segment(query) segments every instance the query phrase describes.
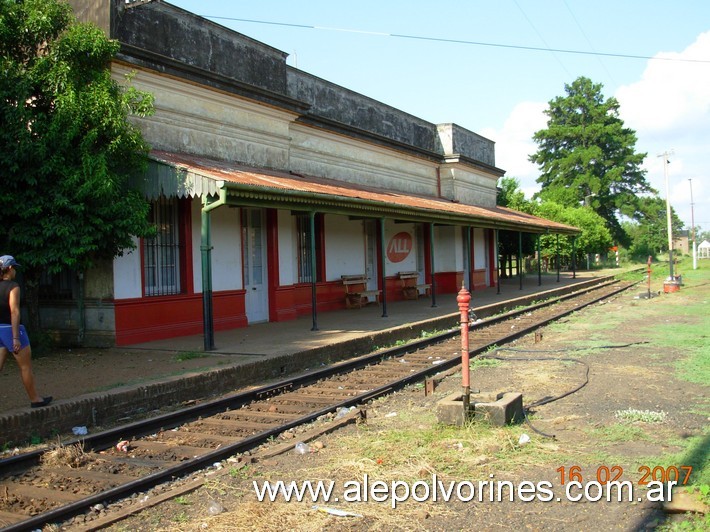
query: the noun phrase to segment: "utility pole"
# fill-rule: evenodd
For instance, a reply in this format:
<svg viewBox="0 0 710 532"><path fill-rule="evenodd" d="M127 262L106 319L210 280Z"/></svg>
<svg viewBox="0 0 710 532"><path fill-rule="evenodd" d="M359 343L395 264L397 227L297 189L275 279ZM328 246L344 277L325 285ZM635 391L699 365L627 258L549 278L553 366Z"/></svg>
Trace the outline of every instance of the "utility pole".
<svg viewBox="0 0 710 532"><path fill-rule="evenodd" d="M690 195L691 217L692 245L693 269L697 269L697 257L696 236L694 220L694 206L693 199L692 182L692 178L688 179L690 186Z"/></svg>
<svg viewBox="0 0 710 532"><path fill-rule="evenodd" d="M673 152L671 149L671 153L667 151L657 156L662 158L663 156L666 199L667 225L668 241L669 265L669 276L668 280L672 281L674 280L673 271L673 238L672 233L671 210L669 198L668 169L668 165L670 162L668 158Z"/></svg>

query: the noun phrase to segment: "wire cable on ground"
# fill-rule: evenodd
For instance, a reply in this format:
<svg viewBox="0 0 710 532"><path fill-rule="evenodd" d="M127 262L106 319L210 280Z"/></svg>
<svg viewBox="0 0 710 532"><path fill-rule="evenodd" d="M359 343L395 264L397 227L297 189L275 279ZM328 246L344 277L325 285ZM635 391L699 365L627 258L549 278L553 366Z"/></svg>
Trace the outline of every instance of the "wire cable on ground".
<svg viewBox="0 0 710 532"><path fill-rule="evenodd" d="M576 351L587 351L591 349L610 349L630 347L630 346L648 343L644 341L618 345L609 345L587 348L574 348L550 350L532 350L504 347L495 348L490 354L481 355L478 359L493 359L503 361L518 361L569 362L581 364L585 367L584 381L573 389L553 397L546 397L537 401L530 403L523 408L523 414L526 422L531 429L536 433L544 437L555 439L555 435L546 433L536 428L529 420L528 413L530 409L556 401L573 394L585 387L589 381L589 376L590 368L588 364L580 359L565 357L514 357L496 356L494 353L505 351L521 353L554 353Z"/></svg>

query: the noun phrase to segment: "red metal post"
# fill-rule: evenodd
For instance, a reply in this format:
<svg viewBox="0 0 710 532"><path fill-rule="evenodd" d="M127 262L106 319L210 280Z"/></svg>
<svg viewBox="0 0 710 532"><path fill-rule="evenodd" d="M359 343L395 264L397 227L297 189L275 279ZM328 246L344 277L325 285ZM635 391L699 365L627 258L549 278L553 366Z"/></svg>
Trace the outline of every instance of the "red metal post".
<svg viewBox="0 0 710 532"><path fill-rule="evenodd" d="M461 341L462 371L463 403L463 410L464 420L467 419L470 406L470 379L469 356L469 312L471 296L464 283L462 283L462 287L457 296L457 301L460 312Z"/></svg>

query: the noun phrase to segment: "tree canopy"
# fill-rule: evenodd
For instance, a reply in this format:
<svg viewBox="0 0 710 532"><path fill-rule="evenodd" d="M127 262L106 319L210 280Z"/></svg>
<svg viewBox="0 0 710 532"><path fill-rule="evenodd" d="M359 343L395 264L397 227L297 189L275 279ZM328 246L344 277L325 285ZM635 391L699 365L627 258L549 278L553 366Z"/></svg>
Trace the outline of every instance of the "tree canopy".
<svg viewBox="0 0 710 532"><path fill-rule="evenodd" d="M531 213L531 202L525 198L524 192L520 188L520 182L517 178L511 177L502 177L499 182L497 189L497 205L517 210L522 212Z"/></svg>
<svg viewBox="0 0 710 532"><path fill-rule="evenodd" d="M4 229L0 237L1 252L13 254L23 265L28 286L42 271L57 272L68 267L81 271L93 265L96 260L113 258L134 245L134 237L147 235L152 230L147 220L148 204L141 194L127 186L128 177L143 168L148 148L139 130L127 121L129 114L146 115L152 112L152 96L129 87L125 88L112 79L109 66L120 45L93 25L76 23L67 3L57 0L0 1L0 123L0 165L2 172L0 223Z"/></svg>
<svg viewBox="0 0 710 532"><path fill-rule="evenodd" d="M624 223L624 227L632 242L629 248L630 255L637 259L644 259L650 256L655 256L660 252L668 250L667 213L665 201L659 197L643 197L639 199L640 214L637 221L629 221ZM683 223L671 207L671 228L674 235L679 234L683 227Z"/></svg>
<svg viewBox="0 0 710 532"><path fill-rule="evenodd" d="M551 201L545 201L535 205L533 213L537 216L580 228L581 232L576 238L575 252L577 253L577 263L586 254L595 253L606 254L613 245L613 241L604 219L589 208L577 206L567 207ZM557 237L553 235L541 235L541 252L543 256L553 257L557 250ZM571 238L559 239L560 245L560 255L570 257L572 253Z"/></svg>
<svg viewBox="0 0 710 532"><path fill-rule="evenodd" d="M540 198L553 201L569 207L587 205L604 219L615 241L624 244L628 244L628 238L620 222L619 214L634 218L638 213L638 194L656 192L650 187L640 166L647 154L635 152L636 135L634 131L625 127L619 116L619 102L614 98L603 98L601 84L595 84L587 78L581 76L570 85L565 85L566 96L553 98L545 112L548 117L547 128L536 132L532 138L539 146L537 152L529 157L530 161L537 164L541 172L537 182L541 184Z"/></svg>
<svg viewBox="0 0 710 532"><path fill-rule="evenodd" d="M606 254L614 242L604 219L587 206L566 206L553 201L528 201L520 189L519 179L504 176L499 182L497 204L579 228L582 232L576 238L575 249L579 259L587 253L595 253ZM540 250L543 258L550 258L556 255L559 247L560 257L572 258L572 246L570 237L557 238L557 235L540 235ZM516 255L519 247L518 233L501 231L499 238L499 251L503 257ZM536 236L524 233L522 240L524 253L533 253L536 248Z"/></svg>
<svg viewBox="0 0 710 532"><path fill-rule="evenodd" d="M521 252L526 255L534 252L535 240L534 234L526 233L520 234L515 231L500 230L498 238L498 251L501 256L501 270L500 274L504 278L508 276L507 270L512 269L512 260ZM524 194L520 188L520 183L518 179L511 177L501 177L497 192L497 205L517 210L523 212L531 213L532 205L530 201L526 199Z"/></svg>

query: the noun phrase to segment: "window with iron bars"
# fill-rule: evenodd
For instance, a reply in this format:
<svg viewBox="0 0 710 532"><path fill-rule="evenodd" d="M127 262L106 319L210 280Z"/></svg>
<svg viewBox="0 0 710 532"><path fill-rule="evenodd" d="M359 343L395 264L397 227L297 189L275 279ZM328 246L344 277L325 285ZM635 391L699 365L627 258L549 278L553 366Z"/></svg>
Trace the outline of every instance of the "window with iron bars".
<svg viewBox="0 0 710 532"><path fill-rule="evenodd" d="M152 296L173 295L181 292L181 270L180 266L181 248L178 202L177 198L167 198L162 196L157 200L152 202L150 208L149 219L156 229L156 235L152 238L143 239L144 292L146 296Z"/></svg>
<svg viewBox="0 0 710 532"><path fill-rule="evenodd" d="M298 283L309 283L313 282L313 276L315 272L315 281L321 281L323 266L320 262L322 257L323 215L315 215L315 223L316 265L312 264L312 245L310 219L309 214L300 214L295 216L296 222L298 265Z"/></svg>
<svg viewBox="0 0 710 532"><path fill-rule="evenodd" d="M39 284L39 296L41 300L50 301L71 300L75 297L75 293L77 289L77 283L76 274L73 270L63 269L58 273L51 274L46 271L41 273Z"/></svg>

